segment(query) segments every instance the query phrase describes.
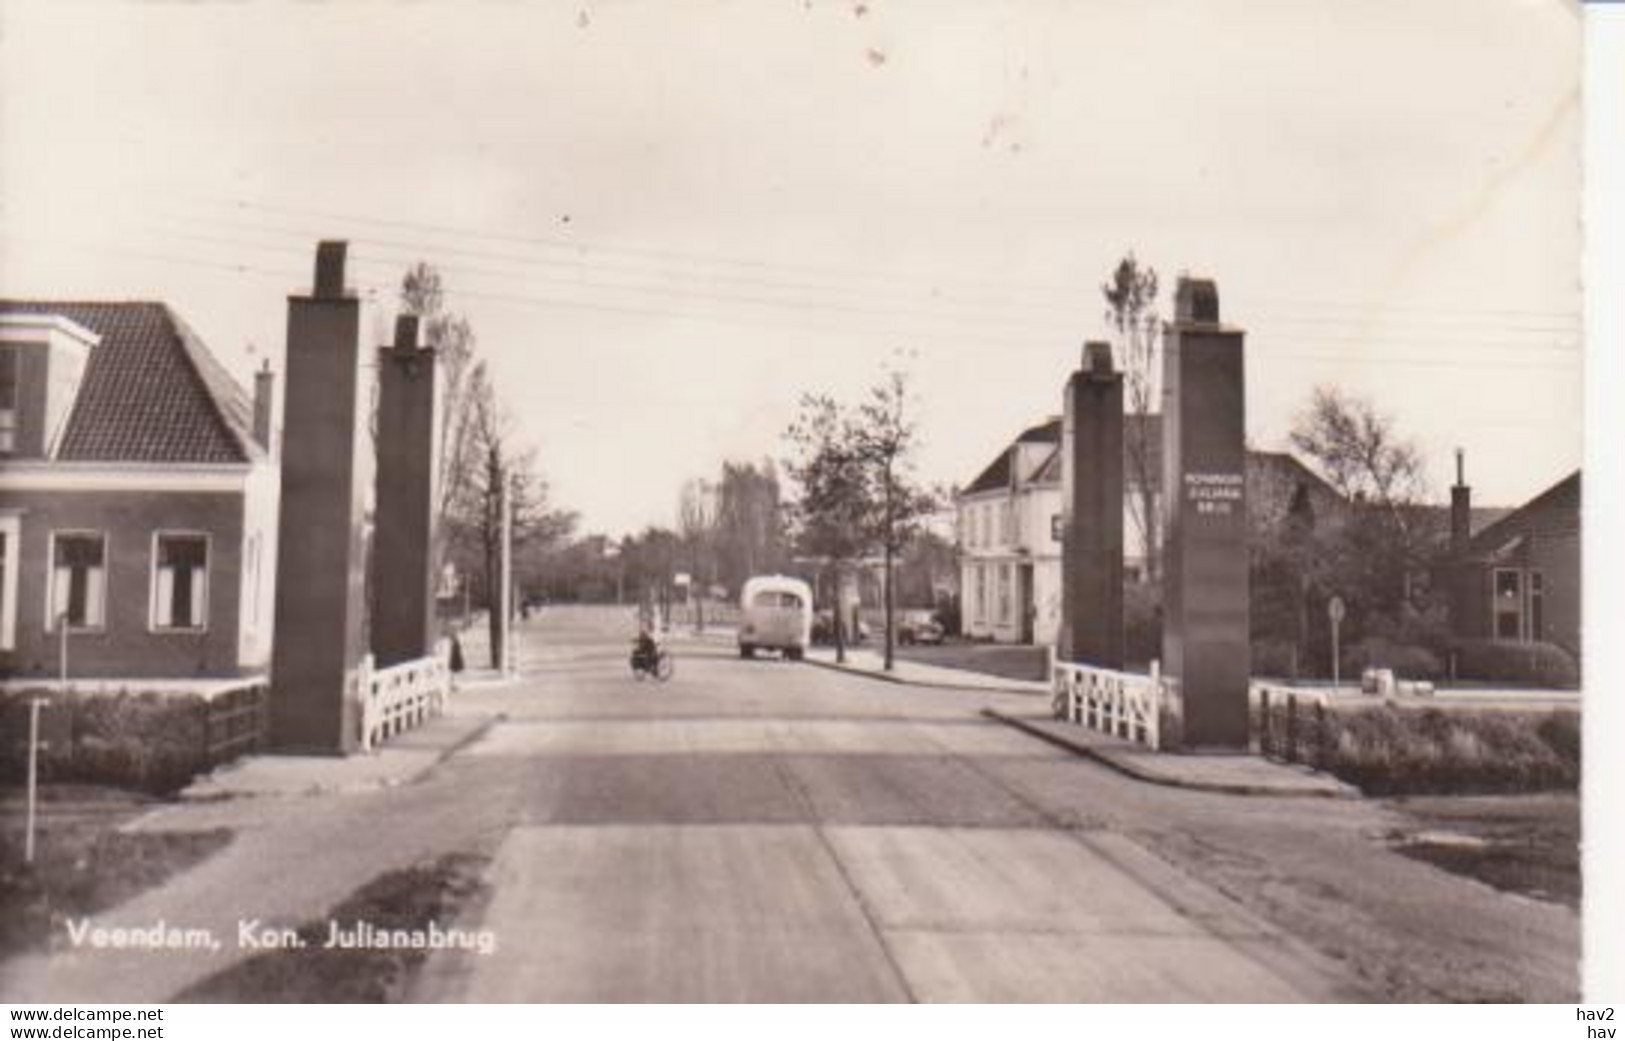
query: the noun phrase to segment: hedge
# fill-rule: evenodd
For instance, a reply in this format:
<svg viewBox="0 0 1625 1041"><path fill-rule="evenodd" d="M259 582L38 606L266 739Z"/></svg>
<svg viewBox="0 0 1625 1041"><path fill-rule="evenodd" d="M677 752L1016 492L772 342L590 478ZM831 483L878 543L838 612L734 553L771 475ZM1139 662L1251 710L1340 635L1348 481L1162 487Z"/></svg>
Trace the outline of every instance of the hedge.
<svg viewBox="0 0 1625 1041"><path fill-rule="evenodd" d="M1459 641L1452 645L1457 679L1569 689L1578 688L1580 680L1579 666L1573 655L1559 645L1542 642L1521 642L1485 639Z"/></svg>
<svg viewBox="0 0 1625 1041"><path fill-rule="evenodd" d="M49 698L51 711L68 713L68 742L43 748L38 764L42 780L99 784L169 795L187 785L192 779L240 751L219 749L217 735L210 735L211 701L196 693L126 692L48 694L37 688L0 692L0 717L7 721L5 738L0 743L0 780L18 784L25 777L27 757L26 726L29 699L43 694Z"/></svg>

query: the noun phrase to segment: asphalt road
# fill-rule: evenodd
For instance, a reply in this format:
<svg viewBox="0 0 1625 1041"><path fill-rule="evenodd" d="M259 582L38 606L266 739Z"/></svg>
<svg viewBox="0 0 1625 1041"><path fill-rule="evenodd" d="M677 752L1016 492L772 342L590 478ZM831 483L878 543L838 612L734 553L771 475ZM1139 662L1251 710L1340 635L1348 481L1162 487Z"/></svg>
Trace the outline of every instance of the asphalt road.
<svg viewBox="0 0 1625 1041"><path fill-rule="evenodd" d="M441 781L512 801L513 823L495 850L490 899L461 923L497 933L495 954L445 954L432 960L414 995L421 1000L520 1001L1320 1001L1372 996L1347 965L1290 936L1215 887L1153 854L1112 819L1144 810L1107 804L1140 787L978 714L997 695L901 686L773 660L740 661L726 644L678 643L676 677L666 684L633 682L623 662L630 625L619 613L559 611L539 615L526 632L526 683L483 695L507 717L446 767Z"/></svg>

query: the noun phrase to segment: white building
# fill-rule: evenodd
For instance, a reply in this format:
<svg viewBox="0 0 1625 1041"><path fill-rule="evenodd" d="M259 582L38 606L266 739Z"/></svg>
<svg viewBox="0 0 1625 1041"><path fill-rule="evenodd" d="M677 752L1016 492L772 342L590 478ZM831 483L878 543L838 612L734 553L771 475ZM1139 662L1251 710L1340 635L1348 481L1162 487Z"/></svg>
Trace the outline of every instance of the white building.
<svg viewBox="0 0 1625 1041"><path fill-rule="evenodd" d="M1055 644L1061 620L1061 536L1063 508L1061 474L1061 418L1055 417L1026 430L994 458L957 497L957 537L961 552L962 629L966 636L1009 643ZM1144 566L1143 540L1129 498L1125 495L1124 540L1126 575L1136 579ZM1154 441L1148 446L1160 471L1157 416L1145 426ZM1132 485L1132 468L1125 462L1125 481ZM1138 420L1130 415L1125 421L1131 428ZM1133 430L1125 430L1126 442Z"/></svg>

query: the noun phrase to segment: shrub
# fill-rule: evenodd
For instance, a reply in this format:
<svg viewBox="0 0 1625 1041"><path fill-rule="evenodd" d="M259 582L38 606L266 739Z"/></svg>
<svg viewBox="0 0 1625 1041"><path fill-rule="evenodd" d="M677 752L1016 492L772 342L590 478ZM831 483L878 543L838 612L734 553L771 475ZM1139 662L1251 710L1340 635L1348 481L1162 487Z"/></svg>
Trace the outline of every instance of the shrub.
<svg viewBox="0 0 1625 1041"><path fill-rule="evenodd" d="M1573 689L1579 686L1580 675L1577 661L1569 652L1556 644L1541 642L1522 643L1502 640L1463 640L1455 643L1452 648L1456 662L1456 679Z"/></svg>
<svg viewBox="0 0 1625 1041"><path fill-rule="evenodd" d="M1581 760L1582 739L1579 712L1555 709L1537 726L1537 734L1544 741L1564 760L1575 764L1577 770Z"/></svg>
<svg viewBox="0 0 1625 1041"><path fill-rule="evenodd" d="M1503 710L1464 711L1404 710L1386 706L1335 713L1332 761L1321 766L1371 794L1391 794L1531 791L1576 788L1579 779L1578 722L1576 713L1537 714Z"/></svg>
<svg viewBox="0 0 1625 1041"><path fill-rule="evenodd" d="M1299 670L1299 664L1296 645L1292 641L1278 639L1258 639L1251 644L1251 671L1253 675L1280 678L1297 678Z"/></svg>
<svg viewBox="0 0 1625 1041"><path fill-rule="evenodd" d="M1162 656L1162 611L1157 588L1150 583L1127 583L1124 592L1124 635L1126 660L1131 663L1145 663Z"/></svg>

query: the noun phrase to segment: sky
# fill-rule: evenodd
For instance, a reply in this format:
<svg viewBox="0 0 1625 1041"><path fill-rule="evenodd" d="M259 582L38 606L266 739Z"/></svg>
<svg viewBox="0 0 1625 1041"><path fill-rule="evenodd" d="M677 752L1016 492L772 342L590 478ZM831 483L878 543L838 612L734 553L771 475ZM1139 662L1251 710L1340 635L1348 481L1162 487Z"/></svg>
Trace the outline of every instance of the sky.
<svg viewBox="0 0 1625 1041"><path fill-rule="evenodd" d="M317 239L350 240L352 285L379 306L371 327L383 341L401 272L419 258L443 270L452 307L470 318L520 437L535 447L557 504L580 511L583 530L618 534L673 521L682 482L715 474L724 459L784 458L783 432L805 391L856 399L892 362L909 367L917 391L923 480L965 484L1023 427L1060 411L1061 388L1085 341L1106 334L1100 284L1127 250L1158 269L1168 289L1182 271L1217 280L1224 320L1247 331L1248 435L1255 447L1278 450L1315 385L1334 384L1371 399L1422 449L1441 500L1461 446L1478 503L1515 506L1581 462L1579 15L1569 0L1145 0L1139 3L798 0L554 3L0 3L0 295L53 298L166 300L242 379L265 358L280 369L288 294L307 289Z"/></svg>

